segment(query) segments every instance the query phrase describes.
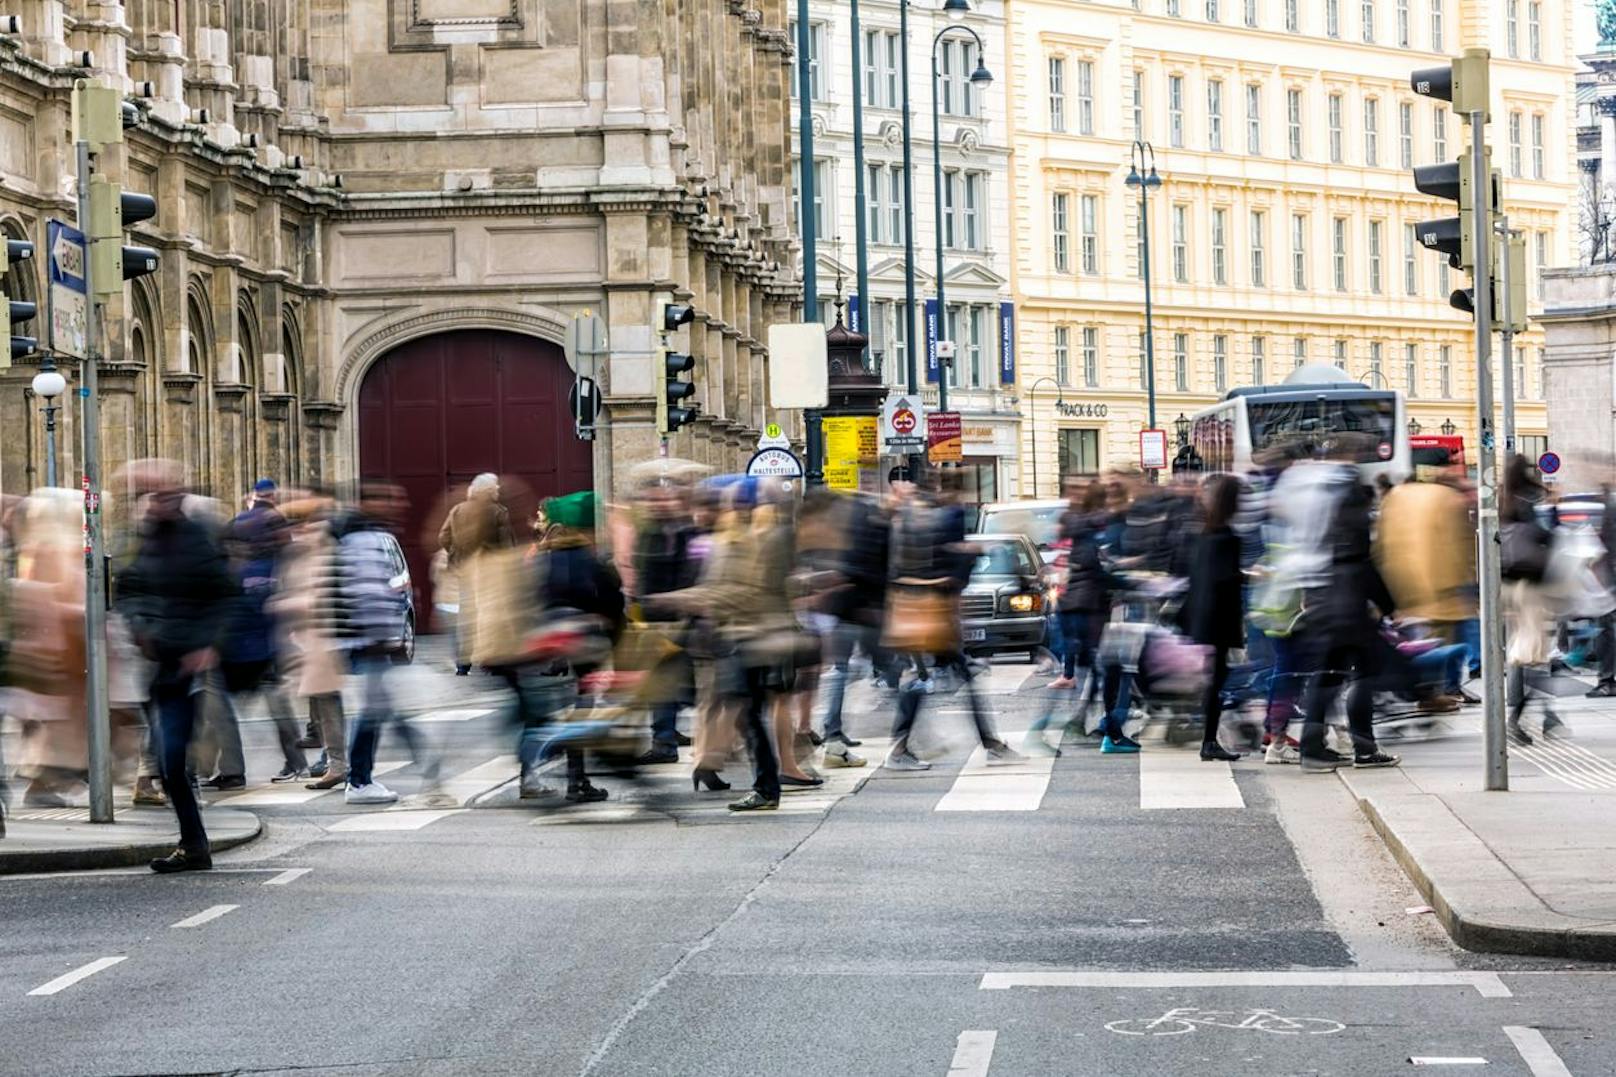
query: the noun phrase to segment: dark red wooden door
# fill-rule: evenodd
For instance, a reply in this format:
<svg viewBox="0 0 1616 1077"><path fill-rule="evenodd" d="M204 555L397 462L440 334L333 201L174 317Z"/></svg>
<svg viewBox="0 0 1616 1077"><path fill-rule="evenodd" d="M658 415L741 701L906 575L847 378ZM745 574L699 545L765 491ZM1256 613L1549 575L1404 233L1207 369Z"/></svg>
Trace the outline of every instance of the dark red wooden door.
<svg viewBox="0 0 1616 1077"><path fill-rule="evenodd" d="M503 478L503 495L519 540L525 539L539 499L593 487L591 444L576 439L567 401L573 378L560 347L535 338L491 330L465 330L416 339L389 352L369 369L359 391L360 478L402 485L409 498L409 513L401 536L410 564L421 612L430 609L429 562L437 548L436 535L447 508L462 497L467 483L480 472L494 472Z"/></svg>

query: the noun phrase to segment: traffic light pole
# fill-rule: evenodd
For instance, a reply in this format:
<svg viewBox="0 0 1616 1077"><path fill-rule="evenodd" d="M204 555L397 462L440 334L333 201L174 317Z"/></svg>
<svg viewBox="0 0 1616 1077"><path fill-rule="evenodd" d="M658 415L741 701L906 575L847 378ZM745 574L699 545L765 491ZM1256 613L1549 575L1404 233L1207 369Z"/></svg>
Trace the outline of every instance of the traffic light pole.
<svg viewBox="0 0 1616 1077"><path fill-rule="evenodd" d="M84 273L86 292L91 300L85 327L85 357L80 391L82 439L86 589L85 593L86 703L88 742L90 819L91 823L113 823L112 779L105 628L107 600L100 502L102 492L98 404L98 314L91 268L94 260L86 249ZM78 228L88 237L92 232L90 221L90 191L91 175L89 142L81 139L76 144Z"/></svg>
<svg viewBox="0 0 1616 1077"><path fill-rule="evenodd" d="M1492 792L1508 790L1508 759L1505 727L1504 656L1501 600L1498 483L1491 363L1492 306L1490 268L1493 253L1491 181L1484 150L1486 115L1484 109L1467 113L1471 134L1471 151L1468 156L1473 204L1471 219L1474 259L1474 301L1478 431L1478 569L1484 729L1485 787Z"/></svg>
<svg viewBox="0 0 1616 1077"><path fill-rule="evenodd" d="M1502 395L1502 417L1506 466L1516 452L1515 406L1514 393L1516 377L1514 368L1513 340L1515 333L1515 326L1522 313L1513 309L1513 294L1511 277L1512 259L1509 247L1515 234L1510 228L1507 216L1499 216L1498 234L1502 241L1499 271L1502 293L1500 308L1503 313L1503 323L1500 327Z"/></svg>

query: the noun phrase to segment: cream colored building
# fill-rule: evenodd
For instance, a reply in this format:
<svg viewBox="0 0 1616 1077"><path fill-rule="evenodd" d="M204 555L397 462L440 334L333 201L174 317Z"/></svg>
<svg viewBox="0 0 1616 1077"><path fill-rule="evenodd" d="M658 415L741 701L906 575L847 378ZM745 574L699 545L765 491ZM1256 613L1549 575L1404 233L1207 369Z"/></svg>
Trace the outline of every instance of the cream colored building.
<svg viewBox="0 0 1616 1077"><path fill-rule="evenodd" d="M1336 363L1361 380L1406 392L1410 415L1430 434L1450 420L1473 445L1475 375L1469 319L1448 306L1447 295L1467 280L1413 242L1412 225L1453 211L1414 190L1409 166L1455 159L1467 133L1445 104L1412 94L1410 71L1441 64L1467 46L1493 50L1491 146L1505 177L1505 210L1527 234L1532 296L1541 296L1538 271L1569 260L1576 186L1571 0L1136 0L1134 4L1068 0L1015 0L1007 5L1008 57L1019 92L1011 95L1013 228L1019 240L1011 276L1019 314L1025 450L1036 440L1038 483L1023 483L1022 494L1052 495L1060 472L1137 464L1138 434L1146 419L1137 192L1125 185L1133 139L1151 142L1162 183L1149 196L1158 426L1168 429L1231 387L1281 379L1301 361ZM1547 430L1541 382L1541 330L1520 338L1518 430L1539 439Z"/></svg>

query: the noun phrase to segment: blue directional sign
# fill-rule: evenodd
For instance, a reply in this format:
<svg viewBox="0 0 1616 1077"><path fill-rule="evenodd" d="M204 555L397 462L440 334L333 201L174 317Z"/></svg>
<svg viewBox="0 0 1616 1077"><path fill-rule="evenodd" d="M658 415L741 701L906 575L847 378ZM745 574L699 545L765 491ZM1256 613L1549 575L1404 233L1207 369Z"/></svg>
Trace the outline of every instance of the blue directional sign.
<svg viewBox="0 0 1616 1077"><path fill-rule="evenodd" d="M48 276L50 295L50 313L47 342L50 349L62 355L86 359L89 306L86 276L87 242L83 232L53 218L47 222Z"/></svg>

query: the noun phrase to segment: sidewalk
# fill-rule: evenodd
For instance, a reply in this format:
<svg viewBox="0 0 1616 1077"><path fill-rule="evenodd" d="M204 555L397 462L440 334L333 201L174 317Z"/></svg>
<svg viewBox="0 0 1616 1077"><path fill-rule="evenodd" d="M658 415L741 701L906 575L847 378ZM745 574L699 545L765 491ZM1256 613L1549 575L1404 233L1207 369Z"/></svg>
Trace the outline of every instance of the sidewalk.
<svg viewBox="0 0 1616 1077"><path fill-rule="evenodd" d="M90 824L87 809L21 809L7 817L7 836L0 839L0 876L36 872L103 869L136 866L173 851L179 838L173 812L165 808L132 808L125 805L117 808L113 825ZM242 810L209 809L203 816L214 854L243 844L259 836L263 825L255 814Z"/></svg>
<svg viewBox="0 0 1616 1077"><path fill-rule="evenodd" d="M1339 772L1371 822L1459 945L1477 951L1616 962L1616 710L1607 701L1559 700L1556 708L1576 733L1566 740L1538 740L1532 748L1510 747L1510 792L1484 791L1478 711L1469 713L1452 738L1392 748L1404 755L1405 765L1397 770Z"/></svg>

